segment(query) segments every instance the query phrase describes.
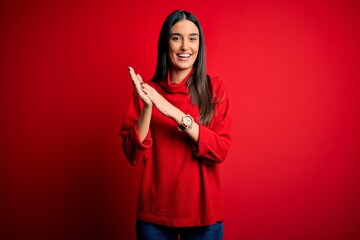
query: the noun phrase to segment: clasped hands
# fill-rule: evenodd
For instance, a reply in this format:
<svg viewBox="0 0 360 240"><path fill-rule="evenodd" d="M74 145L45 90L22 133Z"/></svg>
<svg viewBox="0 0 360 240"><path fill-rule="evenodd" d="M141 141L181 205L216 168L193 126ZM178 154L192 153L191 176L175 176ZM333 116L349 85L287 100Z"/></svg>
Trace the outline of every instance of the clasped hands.
<svg viewBox="0 0 360 240"><path fill-rule="evenodd" d="M162 113L166 116L168 117L172 117L170 112L174 112L176 108L170 103L152 87L148 84L144 83L140 75L135 73L134 68L130 67L128 68L131 79L133 83L134 89L136 93L139 97L144 103L145 104L144 108L151 108L154 106Z"/></svg>

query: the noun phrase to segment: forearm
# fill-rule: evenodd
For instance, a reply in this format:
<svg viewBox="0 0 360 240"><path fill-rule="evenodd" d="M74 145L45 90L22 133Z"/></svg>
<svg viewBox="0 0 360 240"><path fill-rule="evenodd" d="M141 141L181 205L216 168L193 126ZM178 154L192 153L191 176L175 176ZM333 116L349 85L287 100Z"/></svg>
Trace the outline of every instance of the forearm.
<svg viewBox="0 0 360 240"><path fill-rule="evenodd" d="M192 128L184 132L190 137L190 138L193 142L197 144L199 139L199 125L194 121ZM178 126L181 122L183 116L184 117L186 114L179 109L173 106L173 108L169 113L169 117L175 121Z"/></svg>
<svg viewBox="0 0 360 240"><path fill-rule="evenodd" d="M143 84L143 88L142 89L145 93L147 97L151 100L154 105L161 113L175 121L178 126L181 123L182 119L186 114L176 107L170 103L153 88L147 84ZM186 132L194 143L198 144L199 132L199 128L198 124L194 122L193 125L192 129L187 130Z"/></svg>
<svg viewBox="0 0 360 240"><path fill-rule="evenodd" d="M140 141L143 142L148 134L150 125L152 112L152 106L148 106L147 108L146 106L142 109L138 122L138 132Z"/></svg>
<svg viewBox="0 0 360 240"><path fill-rule="evenodd" d="M186 132L190 138L191 138L193 142L197 144L199 139L199 125L195 122L194 121L192 128L190 130L186 131Z"/></svg>

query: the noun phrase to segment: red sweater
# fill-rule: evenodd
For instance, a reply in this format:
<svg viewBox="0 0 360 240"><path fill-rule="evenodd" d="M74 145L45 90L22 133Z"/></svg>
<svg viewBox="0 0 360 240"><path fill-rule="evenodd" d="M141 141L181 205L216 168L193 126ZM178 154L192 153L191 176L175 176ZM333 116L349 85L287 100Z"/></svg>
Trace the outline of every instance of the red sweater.
<svg viewBox="0 0 360 240"><path fill-rule="evenodd" d="M149 132L144 141L140 142L137 130L137 122L144 103L134 94L127 113L124 118L120 134L123 138L123 151L131 164L143 163L143 169L138 200L137 219L156 224L179 227L192 226L201 226L213 224L218 221L223 220L223 211L220 190L220 183L219 164L225 159L231 142L230 131L231 119L229 111L229 102L223 82L217 78L211 78L211 83L215 105L215 112L211 122L208 126L199 125L199 137L198 144L193 144L186 134L178 130L175 122L171 119L166 117L154 107ZM199 114L199 108L191 103L186 79L179 84L172 84L169 78L159 84L152 81L147 82L171 103L185 113L193 116L196 122Z"/></svg>

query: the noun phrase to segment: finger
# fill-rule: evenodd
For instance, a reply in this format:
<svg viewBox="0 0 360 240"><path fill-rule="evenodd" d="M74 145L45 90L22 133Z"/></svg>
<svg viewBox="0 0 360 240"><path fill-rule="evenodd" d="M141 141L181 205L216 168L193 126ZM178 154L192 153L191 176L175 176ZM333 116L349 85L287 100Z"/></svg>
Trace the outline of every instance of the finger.
<svg viewBox="0 0 360 240"><path fill-rule="evenodd" d="M143 83L142 86L143 89L147 89L147 91L153 93L157 93L157 91L152 87L148 84L147 83Z"/></svg>
<svg viewBox="0 0 360 240"><path fill-rule="evenodd" d="M135 73L134 69L132 67L128 67L128 70L131 74L131 72Z"/></svg>
<svg viewBox="0 0 360 240"><path fill-rule="evenodd" d="M134 86L139 93L143 92L142 91L142 87L138 81L136 81L138 80L134 81Z"/></svg>
<svg viewBox="0 0 360 240"><path fill-rule="evenodd" d="M142 90L148 98L152 101L156 100L155 99L154 97L148 89L144 88Z"/></svg>
<svg viewBox="0 0 360 240"><path fill-rule="evenodd" d="M144 89L144 85L145 83L143 81L141 76L139 75L141 74L136 74L137 77L141 87L141 89Z"/></svg>
<svg viewBox="0 0 360 240"><path fill-rule="evenodd" d="M131 79L131 80L135 81L136 77L135 72L133 68L129 67L129 72Z"/></svg>
<svg viewBox="0 0 360 240"><path fill-rule="evenodd" d="M140 79L138 78L139 74L136 74L133 68L132 67L128 67L129 73L132 80L134 86L139 89L139 87Z"/></svg>
<svg viewBox="0 0 360 240"><path fill-rule="evenodd" d="M132 67L128 67L129 73L132 80L133 81L138 81L137 77L133 68Z"/></svg>
<svg viewBox="0 0 360 240"><path fill-rule="evenodd" d="M137 77L140 83L144 83L142 77L141 78L140 74L136 74Z"/></svg>

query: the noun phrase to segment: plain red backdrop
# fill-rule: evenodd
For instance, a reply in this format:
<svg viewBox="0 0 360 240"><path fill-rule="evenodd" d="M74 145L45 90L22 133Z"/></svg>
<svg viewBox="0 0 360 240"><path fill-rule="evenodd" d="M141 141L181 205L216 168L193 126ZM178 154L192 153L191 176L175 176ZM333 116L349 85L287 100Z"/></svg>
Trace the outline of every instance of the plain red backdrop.
<svg viewBox="0 0 360 240"><path fill-rule="evenodd" d="M224 79L229 86L234 118L233 144L227 159L221 166L224 201L226 209L225 240L250 239L360 239L360 151L360 94L360 5L358 1L236 1L194 0L172 1L0 1L0 26L1 156L0 167L1 239L135 239L134 228L136 201L141 167L131 167L124 158L118 133L132 90L127 71L127 66L132 66L145 78L150 78L154 72L158 34L164 18L172 11L179 8L190 10L197 15L203 25L207 47L208 72Z"/></svg>

